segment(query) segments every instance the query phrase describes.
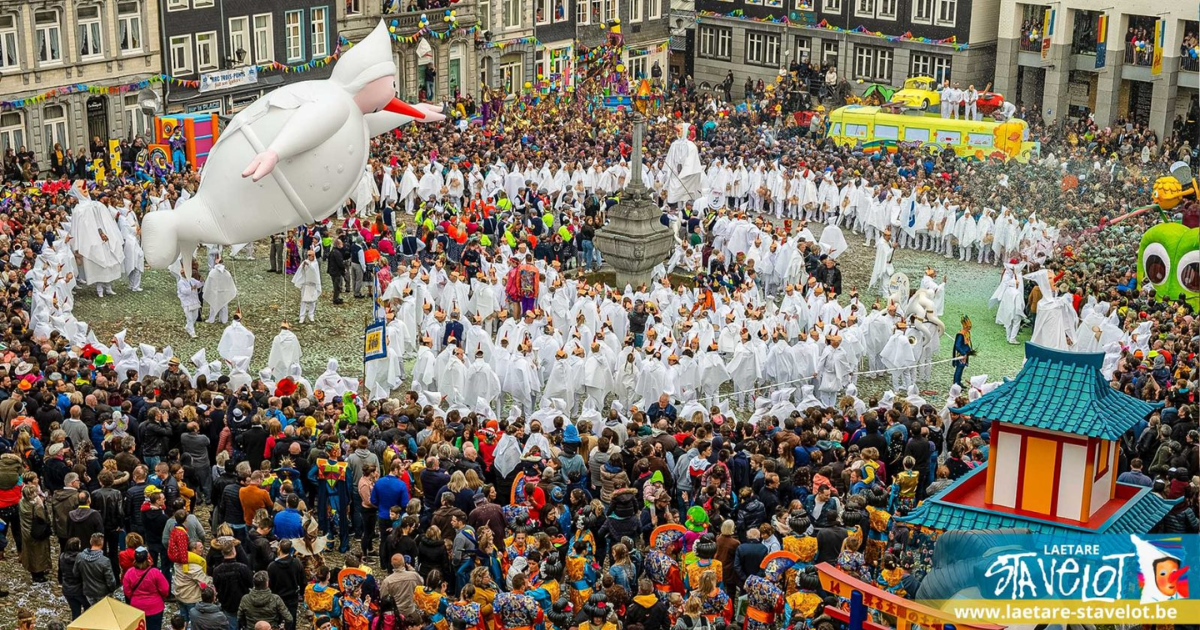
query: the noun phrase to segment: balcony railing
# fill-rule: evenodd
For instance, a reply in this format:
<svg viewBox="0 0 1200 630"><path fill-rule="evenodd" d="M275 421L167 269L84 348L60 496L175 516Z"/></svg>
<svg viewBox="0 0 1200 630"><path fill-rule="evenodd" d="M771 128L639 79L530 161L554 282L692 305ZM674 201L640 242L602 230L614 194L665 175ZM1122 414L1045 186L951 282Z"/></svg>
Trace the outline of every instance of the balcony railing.
<svg viewBox="0 0 1200 630"><path fill-rule="evenodd" d="M1033 29L1023 29L1020 40L1020 50L1028 52L1040 52L1042 45L1042 29L1040 25L1036 25Z"/></svg>
<svg viewBox="0 0 1200 630"><path fill-rule="evenodd" d="M1144 45L1139 48L1136 42L1130 41L1126 42L1125 57L1124 62L1128 64L1148 67L1152 65L1152 61L1153 49L1150 42L1144 42Z"/></svg>
<svg viewBox="0 0 1200 630"><path fill-rule="evenodd" d="M443 10L452 7L450 0L382 0L382 14L390 16L401 16L410 14L416 16L424 12ZM434 22L434 16L430 15L429 19Z"/></svg>

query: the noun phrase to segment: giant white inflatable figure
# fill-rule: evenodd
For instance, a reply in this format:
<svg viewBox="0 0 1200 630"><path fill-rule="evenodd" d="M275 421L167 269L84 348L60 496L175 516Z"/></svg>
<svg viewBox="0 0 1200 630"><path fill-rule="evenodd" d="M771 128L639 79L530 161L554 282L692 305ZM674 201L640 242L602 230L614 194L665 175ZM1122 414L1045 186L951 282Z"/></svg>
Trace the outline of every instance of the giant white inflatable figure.
<svg viewBox="0 0 1200 630"><path fill-rule="evenodd" d="M174 211L155 211L144 217L141 242L149 265L164 269L182 255L186 269L199 242L226 245L250 242L304 224L322 220L336 211L359 183L368 160L369 138L413 121L436 122L444 117L430 106L411 106L395 98L395 67L389 33L382 21L369 36L341 56L329 79L293 83L272 91L235 116L220 136L201 173L201 181L196 194Z"/></svg>

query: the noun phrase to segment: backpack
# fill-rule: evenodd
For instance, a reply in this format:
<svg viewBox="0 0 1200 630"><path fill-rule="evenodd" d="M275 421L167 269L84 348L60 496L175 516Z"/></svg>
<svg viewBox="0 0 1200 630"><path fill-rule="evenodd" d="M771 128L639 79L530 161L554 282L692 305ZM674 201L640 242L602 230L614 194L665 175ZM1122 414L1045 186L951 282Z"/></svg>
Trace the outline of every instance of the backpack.
<svg viewBox="0 0 1200 630"><path fill-rule="evenodd" d="M189 544L189 537L185 528L181 526L177 525L170 530L168 544L166 552L167 557L171 562L179 564L185 564L188 562Z"/></svg>

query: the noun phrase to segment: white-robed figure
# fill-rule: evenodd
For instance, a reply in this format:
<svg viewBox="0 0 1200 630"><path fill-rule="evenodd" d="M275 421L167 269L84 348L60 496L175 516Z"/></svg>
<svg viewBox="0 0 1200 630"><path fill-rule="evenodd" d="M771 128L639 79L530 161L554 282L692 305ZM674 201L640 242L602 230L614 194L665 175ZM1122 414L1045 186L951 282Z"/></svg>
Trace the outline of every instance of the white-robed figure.
<svg viewBox="0 0 1200 630"><path fill-rule="evenodd" d="M1069 294L1057 297L1054 284L1045 268L1025 275L1024 279L1036 282L1042 294L1036 305L1037 310L1034 322L1034 328L1030 342L1058 350L1069 350L1073 343L1078 323L1078 317L1073 307L1073 297Z"/></svg>
<svg viewBox="0 0 1200 630"><path fill-rule="evenodd" d="M818 374L820 378L817 388L818 397L826 406L835 406L839 395L851 382L856 362L842 343L843 339L840 335L832 335L827 338L828 344L821 352Z"/></svg>
<svg viewBox="0 0 1200 630"><path fill-rule="evenodd" d="M82 259L82 277L85 282L96 287L98 297L116 294L110 284L124 274L125 249L123 236L111 210L103 204L88 197L79 185L71 189L70 195L77 201L71 217L71 241L76 255Z"/></svg>
<svg viewBox="0 0 1200 630"><path fill-rule="evenodd" d="M892 379L892 389L896 391L905 391L911 385L915 384L916 376L916 366L918 362L918 351L915 345L915 338L910 338L906 322L901 321L896 324L896 329L883 348L880 354L880 359L884 366L888 369Z"/></svg>
<svg viewBox="0 0 1200 630"><path fill-rule="evenodd" d="M238 357L252 358L254 353L255 335L241 323L241 314L235 312L232 322L226 327L218 344L218 354L224 360L231 363Z"/></svg>
<svg viewBox="0 0 1200 630"><path fill-rule="evenodd" d="M177 294L186 318L185 330L191 338L196 338L195 324L199 318L202 306L200 294L203 284L197 279L189 275L182 275L176 274L176 281Z"/></svg>
<svg viewBox="0 0 1200 630"><path fill-rule="evenodd" d="M383 166L382 169L381 183L379 195L381 204L391 204L396 202L400 199L399 191L396 180L393 174L394 170L392 166Z"/></svg>
<svg viewBox="0 0 1200 630"><path fill-rule="evenodd" d="M696 199L700 194L703 171L696 144L688 138L690 125L684 123L677 126L680 135L669 147L665 162L665 172L668 204L676 204Z"/></svg>
<svg viewBox="0 0 1200 630"><path fill-rule="evenodd" d="M323 392L325 401L330 401L336 398L341 398L344 393L353 392L358 389L358 381L352 378L342 377L338 372L339 364L336 358L328 358L326 371L313 383L314 392L319 391Z"/></svg>
<svg viewBox="0 0 1200 630"><path fill-rule="evenodd" d="M1018 344L1016 338L1025 316L1024 309L1025 305L1022 270L1024 266L1024 262L1014 258L1004 264L1001 281L989 300L989 307L997 309L995 322L1005 328L1007 341L1011 344Z"/></svg>
<svg viewBox="0 0 1200 630"><path fill-rule="evenodd" d="M306 314L309 322L315 321L315 315L316 305L322 291L320 267L313 250L308 250L306 259L302 261L293 277L292 283L300 290L300 309L298 323L304 323Z"/></svg>
<svg viewBox="0 0 1200 630"><path fill-rule="evenodd" d="M873 269L869 284L870 289L877 289L880 295L888 296L888 283L895 272L892 262L894 250L892 243L892 233L889 227L876 240L876 249Z"/></svg>
<svg viewBox="0 0 1200 630"><path fill-rule="evenodd" d="M464 402L467 407L473 409L486 407L492 413L499 415L498 404L502 394L499 378L486 359L484 349L477 350L471 364L466 369L466 398Z"/></svg>
<svg viewBox="0 0 1200 630"><path fill-rule="evenodd" d="M299 363L302 356L302 350L297 337L285 321L281 326L279 333L273 339L267 363L268 368L275 379L282 379L288 376L290 365Z"/></svg>
<svg viewBox="0 0 1200 630"><path fill-rule="evenodd" d="M218 318L223 324L228 322L228 305L236 298L238 291L231 274L224 265L222 258L218 255L215 265L210 269L204 284L203 298L209 307L207 323L214 323Z"/></svg>
<svg viewBox="0 0 1200 630"><path fill-rule="evenodd" d="M944 276L941 283L937 282L936 270L931 267L928 267L921 279L920 288L927 291L935 306L935 314L940 318L944 313L944 308L946 280Z"/></svg>
<svg viewBox="0 0 1200 630"><path fill-rule="evenodd" d="M236 115L224 129L209 155L196 194L174 212L160 211L148 214L143 221L142 242L148 264L163 269L182 253L186 269L198 242L226 245L250 242L302 225L320 221L337 211L360 183L368 161L369 138L415 120L427 122L443 119L440 114L410 106L395 98L397 68L387 27L382 21L368 36L341 55L328 79L292 83L273 90Z"/></svg>
<svg viewBox="0 0 1200 630"><path fill-rule="evenodd" d="M363 170L362 175L353 192L350 198L353 200L359 216L366 216L372 214L376 201L380 199L380 191L375 181L374 176L368 164Z"/></svg>
<svg viewBox="0 0 1200 630"><path fill-rule="evenodd" d="M141 281L145 265L144 253L138 239L139 223L129 200L125 200L120 208L116 209L117 215L116 220L122 234L124 255L123 260L123 271L128 280L130 290L134 292L142 292Z"/></svg>

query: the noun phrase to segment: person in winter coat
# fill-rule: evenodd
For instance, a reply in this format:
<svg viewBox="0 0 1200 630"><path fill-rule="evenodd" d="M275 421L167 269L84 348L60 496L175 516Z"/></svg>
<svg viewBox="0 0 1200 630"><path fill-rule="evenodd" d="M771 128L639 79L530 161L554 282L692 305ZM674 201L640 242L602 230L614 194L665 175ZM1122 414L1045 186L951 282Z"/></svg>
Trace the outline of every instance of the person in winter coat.
<svg viewBox="0 0 1200 630"><path fill-rule="evenodd" d="M64 596L71 610L72 619L76 618L89 606L83 591L83 583L75 571L75 566L78 560L82 546L78 538L71 538L60 555L58 561L59 580Z"/></svg>
<svg viewBox="0 0 1200 630"><path fill-rule="evenodd" d="M204 558L204 543L196 541L189 544L186 563L174 563L172 574L172 590L180 609L180 613L186 618L190 617L192 611L202 600L202 590L210 581L206 573L206 566Z"/></svg>
<svg viewBox="0 0 1200 630"><path fill-rule="evenodd" d="M267 569L269 587L273 593L279 596L292 616L292 621L286 625L289 630L295 630L296 617L300 600L307 583L307 577L302 562L292 554L292 544L290 540L281 540L278 545L277 556Z"/></svg>
<svg viewBox="0 0 1200 630"><path fill-rule="evenodd" d="M136 550L134 567L124 574L122 588L126 602L145 613L146 630L162 630L162 623L165 600L170 594L170 587L165 577L160 570L152 566L149 551L143 547Z"/></svg>
<svg viewBox="0 0 1200 630"><path fill-rule="evenodd" d="M259 621L265 621L271 624L271 628L278 628L293 621L293 616L279 595L272 592L269 587L269 578L266 571L258 571L253 576L254 587L241 601L238 611L239 627L245 630L253 630Z"/></svg>
<svg viewBox="0 0 1200 630"><path fill-rule="evenodd" d="M100 512L91 507L91 495L86 491L78 491L78 507L67 514L66 539L74 538L80 541L90 540L92 534L97 533L103 534L105 530L103 517Z"/></svg>
<svg viewBox="0 0 1200 630"><path fill-rule="evenodd" d="M10 524L14 524L18 522L19 503L21 498L22 488L20 484L20 477L25 468L20 456L15 453L5 453L0 456L0 519ZM7 544L7 532L11 532L19 550L21 543L21 537L19 528L11 526L4 532L0 532L0 553Z"/></svg>
<svg viewBox="0 0 1200 630"><path fill-rule="evenodd" d="M74 565L74 573L82 584L83 594L87 601L87 607L94 605L110 594L119 584L109 560L104 554L105 536L98 534L93 534L89 541L89 548L80 553Z"/></svg>
<svg viewBox="0 0 1200 630"><path fill-rule="evenodd" d="M642 578L638 584L638 594L627 608L623 620L627 626L634 624L640 624L643 630L667 630L670 626L670 617L668 608L666 603L658 598L654 591L653 584L648 578Z"/></svg>
<svg viewBox="0 0 1200 630"><path fill-rule="evenodd" d="M42 583L48 581L45 574L51 569L50 550L50 538L52 533L50 512L38 492L37 486L27 484L22 491L22 498L19 504L19 519L21 542L19 555L21 564L31 575L33 583Z"/></svg>
<svg viewBox="0 0 1200 630"><path fill-rule="evenodd" d="M191 630L230 630L229 620L217 602L216 591L212 586L207 586L201 590L201 602L190 612L189 619Z"/></svg>
<svg viewBox="0 0 1200 630"><path fill-rule="evenodd" d="M624 469L624 459L622 453L617 452L611 455L607 463L602 466L600 475L601 485L600 497L603 504L609 505L616 489L629 486L629 478Z"/></svg>
<svg viewBox="0 0 1200 630"><path fill-rule="evenodd" d="M442 538L442 533L438 527L430 526L418 540L418 547L417 562L422 579L425 579L429 572L436 569L443 575L451 575L449 556Z"/></svg>

